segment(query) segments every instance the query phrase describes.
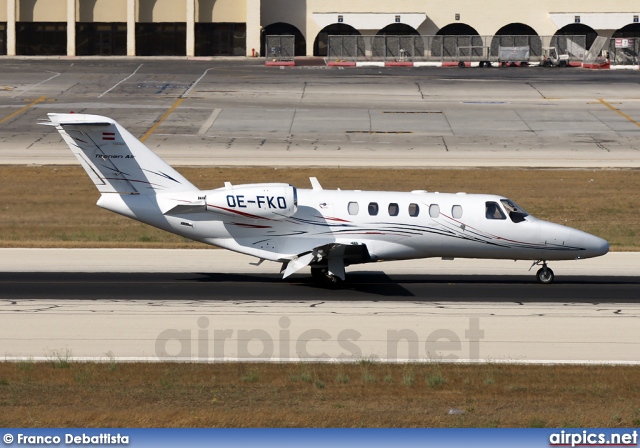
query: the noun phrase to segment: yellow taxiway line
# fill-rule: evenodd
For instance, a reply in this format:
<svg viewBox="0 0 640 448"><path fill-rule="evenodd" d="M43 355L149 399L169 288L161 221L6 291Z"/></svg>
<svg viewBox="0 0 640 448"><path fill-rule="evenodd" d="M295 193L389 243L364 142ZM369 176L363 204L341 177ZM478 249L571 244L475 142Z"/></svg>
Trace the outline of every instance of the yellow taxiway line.
<svg viewBox="0 0 640 448"><path fill-rule="evenodd" d="M611 104L600 98L598 101L605 106L611 110L617 113L623 117L637 126L640 127L640 123L634 120L629 116L623 112L616 108L611 105Z"/></svg>
<svg viewBox="0 0 640 448"><path fill-rule="evenodd" d="M181 103L185 98L179 98L160 118L157 122L155 122L153 126L147 130L143 136L139 140L143 143L157 128Z"/></svg>
<svg viewBox="0 0 640 448"><path fill-rule="evenodd" d="M46 100L46 96L43 96L33 101L17 111L1 119L0 120L0 124L5 123L3 122L7 121L24 112L36 104Z"/></svg>

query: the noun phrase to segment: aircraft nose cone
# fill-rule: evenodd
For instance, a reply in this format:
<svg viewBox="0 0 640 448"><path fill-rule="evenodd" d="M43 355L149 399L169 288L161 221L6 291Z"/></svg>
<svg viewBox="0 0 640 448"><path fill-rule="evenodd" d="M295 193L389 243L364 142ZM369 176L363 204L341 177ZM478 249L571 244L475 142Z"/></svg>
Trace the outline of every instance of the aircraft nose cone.
<svg viewBox="0 0 640 448"><path fill-rule="evenodd" d="M609 252L610 247L608 242L605 240L601 238L593 236L593 240L594 240L591 244L594 255L592 256L600 256L604 255Z"/></svg>
<svg viewBox="0 0 640 448"><path fill-rule="evenodd" d="M551 223L542 223L541 228L542 234L546 245L556 250L560 247L564 247L572 251L567 253L569 259L573 258L578 259L597 257L604 255L609 252L609 243L605 240L596 236L577 229Z"/></svg>
<svg viewBox="0 0 640 448"><path fill-rule="evenodd" d="M580 258L588 258L601 256L606 254L609 250L609 243L605 240L596 236L588 234L584 234L582 244L586 252Z"/></svg>

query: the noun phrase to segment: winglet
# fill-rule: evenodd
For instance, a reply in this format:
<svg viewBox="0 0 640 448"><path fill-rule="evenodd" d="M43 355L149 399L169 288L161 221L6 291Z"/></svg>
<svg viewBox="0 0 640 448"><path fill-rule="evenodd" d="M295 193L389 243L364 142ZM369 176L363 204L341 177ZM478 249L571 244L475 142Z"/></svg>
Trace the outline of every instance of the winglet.
<svg viewBox="0 0 640 448"><path fill-rule="evenodd" d="M323 188L316 177L310 177L309 179L313 189L314 190L318 191L323 190Z"/></svg>

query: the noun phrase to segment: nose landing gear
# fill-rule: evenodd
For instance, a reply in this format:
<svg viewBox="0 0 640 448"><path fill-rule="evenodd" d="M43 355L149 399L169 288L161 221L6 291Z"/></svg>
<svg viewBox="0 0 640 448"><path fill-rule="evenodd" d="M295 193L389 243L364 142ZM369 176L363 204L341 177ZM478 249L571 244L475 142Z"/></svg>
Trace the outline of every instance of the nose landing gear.
<svg viewBox="0 0 640 448"><path fill-rule="evenodd" d="M536 273L536 277L539 283L545 284L549 284L553 282L554 278L554 273L547 265L546 260L538 260L532 264L530 269L537 265L543 265Z"/></svg>

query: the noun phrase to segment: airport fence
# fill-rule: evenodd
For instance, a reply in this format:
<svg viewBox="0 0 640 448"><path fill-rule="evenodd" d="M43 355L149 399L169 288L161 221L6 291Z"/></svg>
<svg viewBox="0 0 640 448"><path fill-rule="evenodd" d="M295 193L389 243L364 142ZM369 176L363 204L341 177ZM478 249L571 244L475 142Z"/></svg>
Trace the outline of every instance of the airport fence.
<svg viewBox="0 0 640 448"><path fill-rule="evenodd" d="M618 65L640 65L640 38L636 37L629 37L627 38L611 38L608 45L609 57L611 64Z"/></svg>
<svg viewBox="0 0 640 448"><path fill-rule="evenodd" d="M558 54L568 55L570 61L582 61L586 53L586 35L524 36L514 36L510 35L498 36L466 36L450 35L446 36L392 35L360 36L354 35L330 35L328 39L328 59L343 61L387 61L402 62L406 61L419 62L501 62L501 56L512 53L521 48L520 55L526 55L526 60L521 62L541 62L545 48L554 47Z"/></svg>
<svg viewBox="0 0 640 448"><path fill-rule="evenodd" d="M265 41L265 57L267 61L279 62L288 61L293 61L295 53L295 36L291 35L267 35Z"/></svg>
<svg viewBox="0 0 640 448"><path fill-rule="evenodd" d="M515 62L538 63L553 49L558 56L562 56L571 62L581 62L590 63L598 59L603 59L602 51L606 51L612 64L619 65L640 65L640 38L635 37L623 38L613 38L597 37L590 49L586 49L586 35L522 36L507 35L497 36L460 35L434 36L406 35L379 35L373 36L351 35L330 35L328 39L328 60L340 61L425 62L437 62L464 63L468 62L505 63ZM265 57L268 62L294 61L295 52L295 35L269 35L265 41Z"/></svg>

